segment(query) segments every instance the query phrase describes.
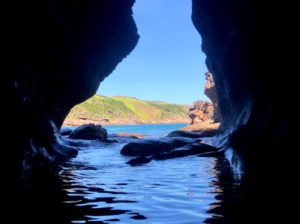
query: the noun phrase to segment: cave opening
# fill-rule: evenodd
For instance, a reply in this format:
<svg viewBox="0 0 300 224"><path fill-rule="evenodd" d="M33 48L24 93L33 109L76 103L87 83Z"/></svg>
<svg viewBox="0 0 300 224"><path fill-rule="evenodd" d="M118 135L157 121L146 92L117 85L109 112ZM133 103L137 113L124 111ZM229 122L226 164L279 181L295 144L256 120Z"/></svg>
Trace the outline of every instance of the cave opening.
<svg viewBox="0 0 300 224"><path fill-rule="evenodd" d="M64 142L76 146L88 148L85 152L80 150L78 156L71 160L67 170L62 171L63 182L65 177L71 178L87 200L73 203L80 206L92 203L103 210L110 202L113 206L113 211L117 210L120 214L111 215L123 221L133 222L135 218L150 222L172 222L172 220L162 221L165 215L177 214L183 222L216 222L215 216L224 216L224 210L215 212L214 207L234 205L215 198L221 195L235 197L234 187L239 181L233 178L235 174L230 164L224 157L224 151L213 144L218 142L211 139L218 133L221 118L217 111L217 95L212 75L206 68L204 55L201 51L201 39L191 20L192 2L179 1L175 4L172 0L147 2L140 0L133 7L133 15L140 38L136 47L100 85L97 95L72 109L64 124L69 125L84 125L74 130L64 126L62 131ZM185 116L190 118L183 121L191 125L180 131L176 130L187 125L169 116L163 120L155 120L155 113L162 117L166 115L150 107L155 107L169 112L178 111L178 104L189 104L199 99L203 99L194 103L193 107L185 108ZM106 222L109 211L101 215L92 208L87 208L86 213L93 211L96 215L85 220ZM74 197L72 184L66 183L70 200ZM111 202L105 201L101 203L103 195L113 196ZM190 200L188 213L182 210L186 200ZM172 200L178 200L178 209L169 209L173 205ZM144 202L154 207L144 211ZM154 214L158 205L163 216ZM118 211L125 205L128 211ZM197 211L200 205L208 208ZM178 190L171 191L177 184ZM134 203L134 211L129 203ZM120 197L119 193L129 195ZM133 110L137 115L128 113ZM87 144L84 140L93 141ZM210 99L212 103L204 102ZM97 116L97 110L102 112ZM170 101L169 105L163 101ZM226 182L227 188L222 184ZM132 197L137 199L132 202ZM118 202L122 198L124 202ZM144 200L139 197L148 198ZM158 201L152 199L156 197ZM133 212L134 216L129 216Z"/></svg>
<svg viewBox="0 0 300 224"><path fill-rule="evenodd" d="M242 161L245 173L240 184L232 177L232 169L224 171L228 165L223 155L208 147L203 138L195 144L195 136L178 137L176 132L161 141L144 142L134 138L133 142L128 142L128 136L117 136L112 139L106 139L107 133L99 127L90 129L102 134L105 141L66 138L73 130L60 133L60 127L72 107L95 94L99 85L135 47L138 41L137 29L132 16L133 0L99 0L81 1L56 0L52 1L4 1L1 10L2 40L1 45L1 87L3 105L10 105L7 109L1 110L2 124L4 131L2 138L11 145L2 149L4 159L10 161L9 165L2 163L3 180L9 180L1 186L12 197L5 202L7 210L27 213L23 218L37 224L47 220L53 223L116 222L130 223L139 220L149 221L153 218L160 223L175 219L184 223L196 221L218 224L218 219L227 223L244 223L245 218L253 224L263 216L272 220L281 216L286 220L292 217L289 205L286 198L292 198L293 181L286 181L287 175L298 169L290 165L298 164L282 158L286 149L296 149L296 135L298 129L297 110L282 110L282 105L297 102L297 81L282 86L283 74L288 73L293 81L296 67L289 50L294 49L298 42L293 39L298 13L291 13L295 7L290 4L265 3L251 0L238 1L193 0L193 23L202 37L202 49L206 55L206 65L213 75L217 88L218 104L222 117L222 133L227 134L230 146L239 157L232 156L234 160ZM141 141L145 150L149 145L158 150L168 148L167 152L153 155L147 150L127 164L129 157L112 157L114 145L121 144L124 156L135 155ZM198 154L199 150L212 150L200 156L185 157L187 151ZM242 191L242 204L236 211L235 200L241 196L233 194ZM169 149L175 145L188 144L184 151ZM156 172L146 174L145 169L156 166ZM244 217L243 221L237 221L234 210ZM177 179L168 179L171 171L176 171ZM145 181L139 186L131 177ZM159 208L159 212L149 212L148 208ZM144 162L144 166L131 167L130 165ZM186 214L177 218L173 211ZM163 177L164 183L157 182L157 177ZM97 150L92 156L91 151L99 148L108 150ZM85 148L91 143L95 144L93 148ZM279 192L275 196L271 188ZM168 160L172 156L179 160ZM173 205L184 205L179 209ZM101 156L102 165L97 162ZM184 166L186 159L189 167ZM223 192L229 192L229 198ZM292 148L287 147L292 141Z"/></svg>
<svg viewBox="0 0 300 224"><path fill-rule="evenodd" d="M64 125L78 125L91 123L105 125L129 124L182 123L182 127L191 124L185 130L203 130L218 127L221 117L217 107L217 97L212 74L208 72L205 63L205 56L201 50L201 38L191 20L192 6L192 1L180 1L174 4L170 1L156 1L146 2L141 0L134 3L133 10L133 15L140 38L136 47L117 67L112 73L102 81L96 95L91 99L73 108L65 120Z"/></svg>

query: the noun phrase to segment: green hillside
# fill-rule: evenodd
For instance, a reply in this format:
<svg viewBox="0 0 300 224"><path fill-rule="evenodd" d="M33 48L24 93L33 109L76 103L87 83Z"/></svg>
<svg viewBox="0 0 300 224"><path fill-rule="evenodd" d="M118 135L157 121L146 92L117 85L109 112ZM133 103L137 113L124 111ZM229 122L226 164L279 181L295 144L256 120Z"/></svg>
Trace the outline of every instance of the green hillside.
<svg viewBox="0 0 300 224"><path fill-rule="evenodd" d="M186 122L188 121L187 112L187 106L185 105L169 104L171 103L156 101L148 101L140 100L136 98L132 97L126 97L122 96L110 97L96 95L84 102L74 107L71 111L66 120L73 120L78 119L99 121L104 120L108 121L112 123L159 123Z"/></svg>

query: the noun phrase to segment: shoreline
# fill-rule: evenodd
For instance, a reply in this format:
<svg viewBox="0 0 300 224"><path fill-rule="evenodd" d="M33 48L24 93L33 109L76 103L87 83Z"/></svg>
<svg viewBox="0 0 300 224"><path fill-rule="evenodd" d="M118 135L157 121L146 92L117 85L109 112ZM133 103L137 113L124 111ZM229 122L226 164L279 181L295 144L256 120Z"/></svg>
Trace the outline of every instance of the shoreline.
<svg viewBox="0 0 300 224"><path fill-rule="evenodd" d="M63 123L62 127L72 127L79 126L87 124L92 124L104 126L119 126L126 125L130 126L141 125L151 125L168 124L184 124L188 126L190 124L186 122L180 122L176 121L178 122L165 122L149 123L97 123L92 122L79 124L67 124Z"/></svg>
<svg viewBox="0 0 300 224"><path fill-rule="evenodd" d="M185 119L173 119L158 121L142 122L144 121L128 121L124 120L114 121L109 122L104 120L83 119L82 119L68 119L64 121L62 126L66 127L79 126L87 124L91 124L105 126L125 125L137 125L156 124L185 124L188 126L190 122L188 119L184 120Z"/></svg>

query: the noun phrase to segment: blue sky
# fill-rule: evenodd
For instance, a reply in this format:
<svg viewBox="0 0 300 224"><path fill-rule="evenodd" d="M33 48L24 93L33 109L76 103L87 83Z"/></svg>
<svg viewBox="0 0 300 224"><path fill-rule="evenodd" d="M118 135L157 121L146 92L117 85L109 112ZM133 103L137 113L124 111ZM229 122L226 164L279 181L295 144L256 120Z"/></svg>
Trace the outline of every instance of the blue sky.
<svg viewBox="0 0 300 224"><path fill-rule="evenodd" d="M135 19L140 37L139 43L129 56L120 63L112 74L101 83L98 93L107 96L114 96L118 95L131 96L146 100L157 100L183 104L190 104L198 99L207 100L206 96L203 93L203 88L205 81L204 73L206 72L206 67L204 63L205 57L201 50L201 38L193 26L191 19L191 0L137 0L133 9Z"/></svg>

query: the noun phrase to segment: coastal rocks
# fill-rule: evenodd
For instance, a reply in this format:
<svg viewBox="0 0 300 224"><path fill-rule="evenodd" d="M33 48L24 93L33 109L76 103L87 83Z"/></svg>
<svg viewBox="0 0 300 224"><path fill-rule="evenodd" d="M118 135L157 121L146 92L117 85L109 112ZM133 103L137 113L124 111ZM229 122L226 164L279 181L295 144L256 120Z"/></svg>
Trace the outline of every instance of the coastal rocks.
<svg viewBox="0 0 300 224"><path fill-rule="evenodd" d="M201 131L184 131L180 130L174 131L168 134L167 137L178 137L193 138L210 137L215 135L219 132L215 129L211 129L213 130Z"/></svg>
<svg viewBox="0 0 300 224"><path fill-rule="evenodd" d="M124 146L121 151L121 154L127 156L149 156L160 153L160 152L165 151L169 151L173 148L171 144L163 141L157 140L143 140L136 142L132 142Z"/></svg>
<svg viewBox="0 0 300 224"><path fill-rule="evenodd" d="M196 141L194 140L182 137L174 138L163 137L165 138L153 139L145 139L134 142L131 142L123 147L121 151L122 156L123 155L130 156L149 156L161 153L162 152L167 152L175 148L181 147L192 143Z"/></svg>
<svg viewBox="0 0 300 224"><path fill-rule="evenodd" d="M83 125L75 129L69 136L69 138L73 139L77 139L94 140L106 140L107 138L107 131L100 125L88 124L90 125Z"/></svg>
<svg viewBox="0 0 300 224"><path fill-rule="evenodd" d="M221 125L220 123L212 123L209 121L204 121L206 122L195 123L186 127L179 129L182 131L190 131L206 133L211 136L210 132L213 133L217 134Z"/></svg>
<svg viewBox="0 0 300 224"><path fill-rule="evenodd" d="M193 107L190 108L188 112L188 115L191 120L191 124L193 124L203 122L212 119L214 112L214 108L213 104L205 101L197 101L193 103Z"/></svg>
<svg viewBox="0 0 300 224"><path fill-rule="evenodd" d="M67 136L71 134L73 131L74 130L68 127L62 127L60 130L60 134L63 136Z"/></svg>
<svg viewBox="0 0 300 224"><path fill-rule="evenodd" d="M141 140L129 143L122 148L121 155L137 157L130 160L126 164L134 165L138 165L147 163L154 159L155 160L163 160L181 157L193 155L206 156L214 156L212 157L220 156L222 153L218 149L214 147L200 142L200 140L196 139L180 137L163 137L165 138Z"/></svg>
<svg viewBox="0 0 300 224"><path fill-rule="evenodd" d="M206 96L210 99L212 103L204 101L197 101L193 103L193 108L192 106L189 110L188 115L191 120L191 125L198 123L208 122L209 123L216 123L221 121L221 115L218 108L218 99L215 84L214 82L212 73L208 72L205 73L206 81L207 81L204 87L204 92Z"/></svg>
<svg viewBox="0 0 300 224"><path fill-rule="evenodd" d="M55 151L48 145L53 145L53 132L47 128L49 122L53 122L59 130L67 115L73 106L87 99L95 94L100 84L135 47L139 39L136 26L132 16L132 7L135 0L68 1L60 0L39 2L30 0L25 2L17 0L16 2L6 2L3 6L2 18L0 21L2 29L1 56L1 80L3 100L3 105L10 105L9 109L1 111L1 117L5 118L2 124L9 134L14 131L14 127L18 127L19 135L6 134L2 136L10 145L11 150L7 150L5 157L15 159L12 170L17 170L20 175L25 153L26 154L39 155L33 151L45 149L47 153L39 153L47 156L51 160L56 158Z"/></svg>
<svg viewBox="0 0 300 224"><path fill-rule="evenodd" d="M140 165L148 163L152 160L152 157L140 156L138 157L137 157L133 159L132 159L127 162L126 163L133 166L138 165Z"/></svg>
<svg viewBox="0 0 300 224"><path fill-rule="evenodd" d="M213 79L213 75L209 72L204 73L207 81L204 88L204 92L208 97L211 101L212 103L207 102L203 101L197 101L193 103L193 107L190 108L188 113L189 117L191 120L190 125L180 130L187 131L215 131L219 129L221 120L221 115L218 106L218 99L215 84Z"/></svg>
<svg viewBox="0 0 300 224"><path fill-rule="evenodd" d="M175 150L169 151L165 151L155 155L154 158L156 160L164 160L169 159L182 157L194 155L209 157L210 156L215 157L221 155L222 153L218 151L215 147L202 143L192 143L194 144L189 144L183 147L174 149Z"/></svg>
<svg viewBox="0 0 300 224"><path fill-rule="evenodd" d="M213 74L209 72L206 72L205 75L206 79L206 83L204 88L204 92L207 97L211 100L213 109L212 110L211 118L215 123L217 122L221 122L221 115L218 106L218 98L216 90L215 83L213 79Z"/></svg>
<svg viewBox="0 0 300 224"><path fill-rule="evenodd" d="M113 136L122 137L126 137L136 139L143 139L144 137L145 136L137 133L135 133L119 132L114 134L113 135Z"/></svg>

